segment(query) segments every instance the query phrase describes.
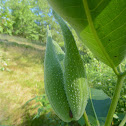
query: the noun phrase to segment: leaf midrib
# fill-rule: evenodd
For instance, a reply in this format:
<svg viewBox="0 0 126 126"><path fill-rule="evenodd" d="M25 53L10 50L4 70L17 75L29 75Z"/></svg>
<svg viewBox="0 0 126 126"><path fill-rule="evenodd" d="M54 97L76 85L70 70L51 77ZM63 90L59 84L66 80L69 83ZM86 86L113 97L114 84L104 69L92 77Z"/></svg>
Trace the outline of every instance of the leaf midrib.
<svg viewBox="0 0 126 126"><path fill-rule="evenodd" d="M106 51L103 45L102 44L102 43L97 34L96 30L94 26L90 12L88 5L87 0L83 0L83 4L87 18L90 28L93 34L96 41L104 55L110 66L112 68L116 75L118 75L119 74L113 62Z"/></svg>

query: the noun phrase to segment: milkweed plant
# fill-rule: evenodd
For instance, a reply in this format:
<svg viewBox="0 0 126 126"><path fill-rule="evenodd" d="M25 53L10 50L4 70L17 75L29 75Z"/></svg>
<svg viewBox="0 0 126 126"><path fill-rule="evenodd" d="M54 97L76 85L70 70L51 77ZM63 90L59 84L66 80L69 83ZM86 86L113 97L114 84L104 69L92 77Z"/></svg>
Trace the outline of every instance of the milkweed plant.
<svg viewBox="0 0 126 126"><path fill-rule="evenodd" d="M49 4L53 9L53 14L55 18L59 24L61 28L62 32L64 38L65 52L61 49L59 45L53 40L51 34L51 29L47 28L48 35L47 36L47 40L45 56L44 65L44 76L45 90L49 101L53 109L58 117L65 122L70 122L74 120L76 121L83 117L87 126L111 126L112 121L115 110L119 99L121 90L126 76L126 71L121 69L121 62L125 59L126 55L126 9L126 4L125 0L115 1L117 0L87 0L48 0ZM77 47L76 42L72 33L67 25L64 20L66 20L74 29L81 40L100 61L112 68L113 71L117 77L117 82L113 96L111 100L103 91L99 91L96 89L91 89L88 85L85 68ZM120 126L124 126L126 121L126 115L119 125ZM99 108L97 107L98 101L102 102ZM99 110L102 108L102 112Z"/></svg>

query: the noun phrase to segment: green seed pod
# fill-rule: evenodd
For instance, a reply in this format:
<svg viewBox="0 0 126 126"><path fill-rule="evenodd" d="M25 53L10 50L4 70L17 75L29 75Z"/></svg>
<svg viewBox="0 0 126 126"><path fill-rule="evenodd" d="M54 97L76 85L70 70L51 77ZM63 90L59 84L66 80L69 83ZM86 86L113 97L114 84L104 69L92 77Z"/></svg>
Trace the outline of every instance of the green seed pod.
<svg viewBox="0 0 126 126"><path fill-rule="evenodd" d="M87 82L84 65L78 50L73 36L71 32L65 22L54 12L54 15L61 27L63 33L65 45L65 56L64 54L60 47L51 39L51 36L48 32L47 43L46 51L45 55L44 72L45 88L47 96L52 107L56 113L63 121L68 122L72 121L73 120L78 120L83 115L85 108L87 104L88 96L88 87Z"/></svg>
<svg viewBox="0 0 126 126"><path fill-rule="evenodd" d="M57 43L58 42L53 41L54 48L58 59L61 65L62 69L63 71L64 69L63 61L64 59L64 52L63 51Z"/></svg>
<svg viewBox="0 0 126 126"><path fill-rule="evenodd" d="M61 57L59 56L58 58L58 53L64 55L63 51L59 48L61 47L58 48L58 45L54 42L52 40L50 31L48 29L48 33L47 42L45 55L44 68L44 76L45 90L50 103L55 112L62 120L66 122L70 122L72 119L69 115L70 108L69 107L67 99L64 88L64 84L62 68L60 64L60 61Z"/></svg>
<svg viewBox="0 0 126 126"><path fill-rule="evenodd" d="M88 87L85 70L84 65L78 50L76 44L76 43L72 34L70 30L66 24L61 17L59 17L53 10L53 13L55 17L59 23L61 27L64 38L65 45L65 49L64 66L64 85L67 98L69 104L74 120L78 120L83 115L85 108L87 104L88 96Z"/></svg>

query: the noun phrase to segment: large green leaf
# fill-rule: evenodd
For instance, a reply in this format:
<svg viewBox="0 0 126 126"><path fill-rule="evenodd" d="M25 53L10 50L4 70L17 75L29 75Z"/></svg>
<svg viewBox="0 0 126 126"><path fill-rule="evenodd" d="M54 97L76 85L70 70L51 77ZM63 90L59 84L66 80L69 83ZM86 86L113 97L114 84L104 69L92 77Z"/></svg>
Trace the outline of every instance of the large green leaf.
<svg viewBox="0 0 126 126"><path fill-rule="evenodd" d="M48 0L48 1L55 11L61 15L76 31L78 35L83 41L85 44L95 55L98 58L103 62L113 68L114 68L125 58L126 54L126 1L124 0Z"/></svg>
<svg viewBox="0 0 126 126"><path fill-rule="evenodd" d="M93 126L104 126L106 117L107 117L108 110L111 102L110 98L101 90L95 89L92 88L90 91L90 97L88 101L88 103L86 109L87 114L90 122L92 125ZM82 125L84 124L83 117L79 120L80 125L81 124Z"/></svg>

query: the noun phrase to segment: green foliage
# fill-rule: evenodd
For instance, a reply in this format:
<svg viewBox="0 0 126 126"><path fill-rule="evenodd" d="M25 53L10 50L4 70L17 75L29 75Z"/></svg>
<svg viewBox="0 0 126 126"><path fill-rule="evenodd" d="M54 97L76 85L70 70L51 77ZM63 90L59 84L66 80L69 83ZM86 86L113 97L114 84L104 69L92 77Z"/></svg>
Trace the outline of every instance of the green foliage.
<svg viewBox="0 0 126 126"><path fill-rule="evenodd" d="M84 43L93 53L96 56L102 61L113 68L119 64L121 63L121 61L125 58L126 52L125 41L125 37L126 31L124 27L125 25L125 8L126 4L124 0L120 1L110 0L112 1L106 0L94 1L90 1L86 2L86 0L73 0L65 1L65 2L57 0L54 3L54 0L48 0L48 1L53 8L67 21L71 24L71 25L76 31L79 36L83 41Z"/></svg>
<svg viewBox="0 0 126 126"><path fill-rule="evenodd" d="M82 54L83 61L84 61L86 65L85 64L87 74L88 82L90 86L91 87L99 89L101 89L112 99L114 92L117 79L116 76L113 72L111 68L107 66L95 58L94 57L91 52L87 49L86 48L87 53L83 55ZM120 113L125 114L126 112L126 99L125 95L126 89L126 80L124 80L124 84L122 88L120 97L116 110L115 114ZM119 123L122 119L118 118L113 120L113 125L115 124L116 126L116 122L118 125ZM125 68L126 61L125 61L121 64L122 68L122 69L126 69Z"/></svg>
<svg viewBox="0 0 126 126"><path fill-rule="evenodd" d="M31 101L36 100L34 101L39 104L36 106L34 107L38 108L38 112L37 113L33 119L33 120L40 117L42 114L46 114L50 112L51 108L51 107L45 94L41 95L43 96L37 96L27 101L24 106L31 102Z"/></svg>
<svg viewBox="0 0 126 126"><path fill-rule="evenodd" d="M31 120L32 123L29 124L32 124L34 126L39 126L45 124L43 125L55 126L53 125L60 126L72 126L70 125L76 126L80 126L77 122L73 122L67 123L63 121L54 114L52 110L52 107L51 107L46 95L47 94L44 94L40 96L37 96L27 101L24 106L28 105L29 104L33 101L35 101L35 105L37 103L36 107L34 104L33 108L37 108L38 110L37 114L33 116L35 117L32 118L32 122ZM42 117L44 116L45 118Z"/></svg>
<svg viewBox="0 0 126 126"><path fill-rule="evenodd" d="M55 40L62 41L61 30L59 30L59 27L55 21L52 15L51 9L49 7L46 0L21 0L23 1L15 0L1 0L0 11L0 33L12 35L21 36L27 38L27 39L41 42L45 43L46 41L46 26L49 24L51 24L50 26L52 30L53 38ZM49 22L52 22L52 25L51 23Z"/></svg>
<svg viewBox="0 0 126 126"><path fill-rule="evenodd" d="M82 54L82 57L85 64L88 82L90 86L91 87L99 89L102 89L112 100L112 97L114 93L116 83L117 79L115 74L113 73L112 69L100 61L98 59L94 58L93 54L87 49L84 51L88 53L86 53ZM116 110L116 112L121 113L122 113L126 112L125 105L126 105L125 103L126 99L125 95L126 89L126 80L124 80L124 84L122 89L121 92L121 96L118 103ZM126 60L124 61L123 61L121 65L123 70L124 69L125 69Z"/></svg>
<svg viewBox="0 0 126 126"><path fill-rule="evenodd" d="M10 14L8 8L7 9L7 4L2 2L1 0L0 13L1 11L0 16L0 33L4 33L7 34L12 35L13 25L12 15Z"/></svg>

